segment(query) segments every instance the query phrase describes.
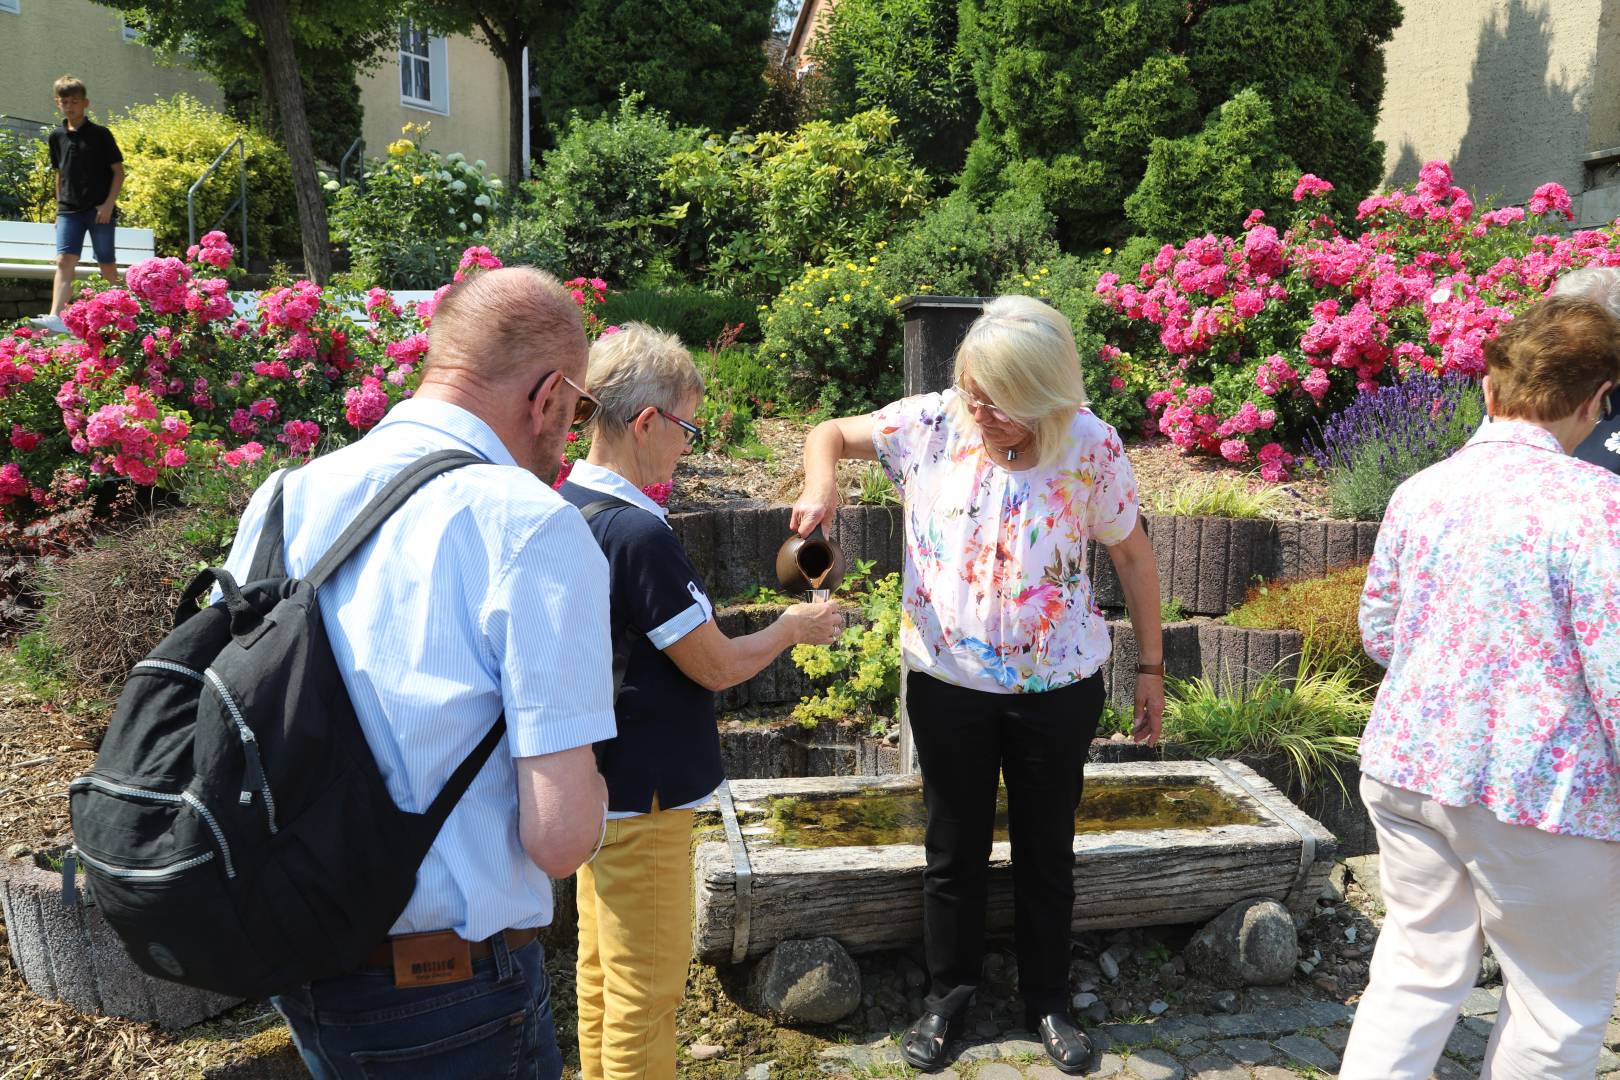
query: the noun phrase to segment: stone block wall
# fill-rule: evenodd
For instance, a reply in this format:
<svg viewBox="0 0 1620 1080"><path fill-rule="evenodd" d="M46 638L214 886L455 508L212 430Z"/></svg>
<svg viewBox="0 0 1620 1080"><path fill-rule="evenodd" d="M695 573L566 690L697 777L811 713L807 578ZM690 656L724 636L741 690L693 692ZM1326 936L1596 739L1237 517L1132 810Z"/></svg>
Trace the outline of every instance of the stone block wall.
<svg viewBox="0 0 1620 1080"><path fill-rule="evenodd" d="M21 319L44 315L49 311L51 299L52 281L48 279L0 279L0 325Z"/></svg>

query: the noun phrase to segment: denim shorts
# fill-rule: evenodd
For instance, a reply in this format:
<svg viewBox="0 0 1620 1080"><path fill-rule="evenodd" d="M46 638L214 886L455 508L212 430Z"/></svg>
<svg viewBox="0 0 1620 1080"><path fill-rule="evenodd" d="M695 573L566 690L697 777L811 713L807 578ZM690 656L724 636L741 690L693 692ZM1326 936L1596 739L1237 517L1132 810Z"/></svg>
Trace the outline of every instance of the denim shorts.
<svg viewBox="0 0 1620 1080"><path fill-rule="evenodd" d="M116 262L116 251L115 238L117 211L115 207L112 221L106 224L96 223L97 210L93 208L71 213L59 212L56 223L56 250L58 255L66 254L82 257L84 237L87 231L91 238L94 257L98 264L111 264Z"/></svg>

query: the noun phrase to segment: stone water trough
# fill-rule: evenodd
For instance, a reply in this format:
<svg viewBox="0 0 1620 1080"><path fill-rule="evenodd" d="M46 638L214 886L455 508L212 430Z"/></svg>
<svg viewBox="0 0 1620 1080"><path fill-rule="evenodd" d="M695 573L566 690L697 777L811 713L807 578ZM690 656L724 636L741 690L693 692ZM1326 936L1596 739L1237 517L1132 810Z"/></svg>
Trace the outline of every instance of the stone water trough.
<svg viewBox="0 0 1620 1080"><path fill-rule="evenodd" d="M923 867L920 781L915 777L844 776L729 782L700 817L700 824L724 825L723 838L700 840L695 857L695 953L707 963L739 962L762 955L784 940L830 936L854 953L908 946L922 938L921 881ZM1301 920L1311 911L1333 865L1336 838L1257 773L1236 761L1108 763L1088 766L1075 846L1075 930L1204 922L1244 898L1268 897L1281 901ZM988 920L991 931L1010 929L1013 911L1009 846L1000 825L992 851Z"/></svg>

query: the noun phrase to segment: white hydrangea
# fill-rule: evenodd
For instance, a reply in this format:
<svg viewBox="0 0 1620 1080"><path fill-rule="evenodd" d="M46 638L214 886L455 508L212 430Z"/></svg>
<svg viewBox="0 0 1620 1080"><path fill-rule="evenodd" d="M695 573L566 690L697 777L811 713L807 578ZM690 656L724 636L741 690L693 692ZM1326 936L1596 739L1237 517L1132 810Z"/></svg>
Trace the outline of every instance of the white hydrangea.
<svg viewBox="0 0 1620 1080"><path fill-rule="evenodd" d="M471 215L473 223L480 226L483 222L483 216L479 213L476 212Z"/></svg>
<svg viewBox="0 0 1620 1080"><path fill-rule="evenodd" d="M335 180L327 180L323 186L326 191L336 192L339 188L339 183Z"/></svg>
<svg viewBox="0 0 1620 1080"><path fill-rule="evenodd" d="M441 182L448 183L453 179L452 174L447 170L441 170L437 173L437 177Z"/></svg>
<svg viewBox="0 0 1620 1080"><path fill-rule="evenodd" d="M486 163L484 159L478 159L475 164L476 168L480 171L486 170Z"/></svg>
<svg viewBox="0 0 1620 1080"><path fill-rule="evenodd" d="M465 161L465 155L460 151L449 153L446 160L452 164Z"/></svg>
<svg viewBox="0 0 1620 1080"><path fill-rule="evenodd" d="M458 194L467 191L467 185L464 181L457 179L450 183L451 190Z"/></svg>
<svg viewBox="0 0 1620 1080"><path fill-rule="evenodd" d="M466 232L468 228L467 222L458 222L457 225L459 231Z"/></svg>
<svg viewBox="0 0 1620 1080"><path fill-rule="evenodd" d="M504 185L501 179L497 177L492 177L489 181L490 186L495 189L499 189Z"/></svg>
<svg viewBox="0 0 1620 1080"><path fill-rule="evenodd" d="M474 201L475 205L481 208L488 208L491 204L491 198L486 194L479 194Z"/></svg>

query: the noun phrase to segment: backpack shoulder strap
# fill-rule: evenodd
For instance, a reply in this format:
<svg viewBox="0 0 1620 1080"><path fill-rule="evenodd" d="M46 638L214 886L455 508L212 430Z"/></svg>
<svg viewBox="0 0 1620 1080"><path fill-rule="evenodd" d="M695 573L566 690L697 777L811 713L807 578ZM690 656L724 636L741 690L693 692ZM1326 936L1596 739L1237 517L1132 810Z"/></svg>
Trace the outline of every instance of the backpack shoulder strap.
<svg viewBox="0 0 1620 1080"><path fill-rule="evenodd" d="M581 513L587 523L591 522L602 513L612 509L623 508L635 509L634 505L625 500L612 496L605 496L600 499L592 502L581 508Z"/></svg>
<svg viewBox="0 0 1620 1080"><path fill-rule="evenodd" d="M285 532L283 478L289 470L278 470L272 478L272 495L261 526L261 531L245 581L258 581L270 578L281 578L286 576L283 552Z"/></svg>
<svg viewBox="0 0 1620 1080"><path fill-rule="evenodd" d="M438 475L469 464L485 463L485 459L466 451L444 450L425 455L405 468L370 500L304 579L318 591L328 578L367 540L372 533L420 487Z"/></svg>

